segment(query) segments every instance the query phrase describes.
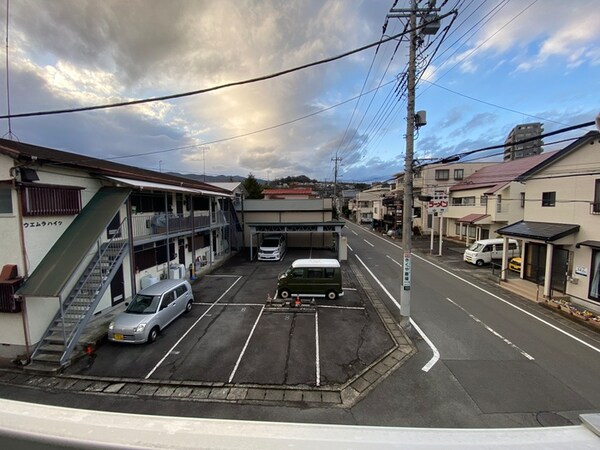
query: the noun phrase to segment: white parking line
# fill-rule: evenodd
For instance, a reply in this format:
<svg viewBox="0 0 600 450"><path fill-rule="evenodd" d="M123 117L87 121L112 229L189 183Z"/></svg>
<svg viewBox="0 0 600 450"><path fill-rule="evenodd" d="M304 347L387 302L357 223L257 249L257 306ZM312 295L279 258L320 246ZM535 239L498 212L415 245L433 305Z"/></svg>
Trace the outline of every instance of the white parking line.
<svg viewBox="0 0 600 450"><path fill-rule="evenodd" d="M521 312L542 323L564 335L599 353L600 353L600 348L594 346L572 334L547 321L524 309L508 301L465 279L442 267L412 252L412 256L435 267L444 272L485 293L492 297ZM369 231L373 236L386 242L391 245L396 247L402 250L402 247Z"/></svg>
<svg viewBox="0 0 600 450"><path fill-rule="evenodd" d="M450 302L457 307L467 314L471 319L480 324L486 329L507 344L520 353L525 357L530 360L534 360L534 358L526 352L501 335L490 327L484 323L479 319L470 313L464 308L449 298L445 298Z"/></svg>
<svg viewBox="0 0 600 450"><path fill-rule="evenodd" d="M362 307L343 306L327 305L318 305L317 308L322 309L320 308L338 309L357 310L363 310L366 308Z"/></svg>
<svg viewBox="0 0 600 450"><path fill-rule="evenodd" d="M250 306L254 306L259 307L265 305L262 303L222 303L217 306L223 306L221 307L230 306L243 306L245 307ZM208 302L195 302L192 304L197 305L201 305L205 306L214 305L214 303Z"/></svg>
<svg viewBox="0 0 600 450"><path fill-rule="evenodd" d="M363 239L366 243L372 247L374 247L374 244L373 244L365 239Z"/></svg>
<svg viewBox="0 0 600 450"><path fill-rule="evenodd" d="M218 302L233 288L242 277L243 276L238 276L234 283L210 306L194 323L181 337L171 348L155 366L145 377L146 380L153 374L164 361L195 326L199 323Z"/></svg>
<svg viewBox="0 0 600 450"><path fill-rule="evenodd" d="M229 378L229 383L231 383L235 374L244 355L249 343L252 336L261 317L264 310L264 304L252 328L243 348L240 354L233 370Z"/></svg>
<svg viewBox="0 0 600 450"><path fill-rule="evenodd" d="M412 325L422 337L425 341L430 347L433 353L433 356L429 362L421 370L427 373L440 358L440 353L432 342L411 318L409 320ZM358 255L355 255L358 260L379 285L388 296L398 308L400 311L400 305L387 289L383 285L378 279L360 258Z"/></svg>
<svg viewBox="0 0 600 450"><path fill-rule="evenodd" d="M316 310L315 313L315 335L316 357L316 386L319 387L320 385L320 361L319 342L319 338L318 315L318 310Z"/></svg>
<svg viewBox="0 0 600 450"><path fill-rule="evenodd" d="M347 248L351 251L353 251L352 247L349 245L347 245Z"/></svg>

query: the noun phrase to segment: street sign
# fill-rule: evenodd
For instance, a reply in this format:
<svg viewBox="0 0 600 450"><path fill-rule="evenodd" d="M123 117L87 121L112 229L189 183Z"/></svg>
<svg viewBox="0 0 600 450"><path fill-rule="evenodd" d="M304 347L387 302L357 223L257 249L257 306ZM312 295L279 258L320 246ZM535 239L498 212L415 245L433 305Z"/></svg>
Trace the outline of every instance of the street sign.
<svg viewBox="0 0 600 450"><path fill-rule="evenodd" d="M434 213L443 214L446 210L448 206L448 194L440 192L436 192L433 196L432 200L429 201L427 206L429 213Z"/></svg>

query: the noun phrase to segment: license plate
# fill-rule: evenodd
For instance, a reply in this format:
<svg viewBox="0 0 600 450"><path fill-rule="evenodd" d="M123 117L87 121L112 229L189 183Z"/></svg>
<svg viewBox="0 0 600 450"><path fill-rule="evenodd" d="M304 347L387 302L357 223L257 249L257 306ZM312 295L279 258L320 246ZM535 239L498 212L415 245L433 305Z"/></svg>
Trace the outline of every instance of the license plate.
<svg viewBox="0 0 600 450"><path fill-rule="evenodd" d="M114 334L113 337L116 340L123 340L124 336L121 334Z"/></svg>

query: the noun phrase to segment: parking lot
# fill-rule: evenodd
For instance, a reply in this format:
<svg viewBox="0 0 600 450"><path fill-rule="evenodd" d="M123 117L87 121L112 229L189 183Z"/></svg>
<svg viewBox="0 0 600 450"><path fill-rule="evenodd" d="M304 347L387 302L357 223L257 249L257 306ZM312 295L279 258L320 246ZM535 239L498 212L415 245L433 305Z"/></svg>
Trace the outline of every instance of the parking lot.
<svg viewBox="0 0 600 450"><path fill-rule="evenodd" d="M92 376L137 378L151 380L173 380L239 384L327 386L340 385L356 376L396 345L346 262L342 263L344 295L336 300L316 299L316 307L309 308L265 307L267 295L275 296L277 274L285 269L296 259L311 257L331 258L333 254L329 251L311 252L305 249L290 249L281 262L248 261L248 254L239 254L211 274L193 283L195 302L192 312L183 315L163 331L155 343L148 345L133 345L106 343L97 349L95 356L71 367L68 371Z"/></svg>

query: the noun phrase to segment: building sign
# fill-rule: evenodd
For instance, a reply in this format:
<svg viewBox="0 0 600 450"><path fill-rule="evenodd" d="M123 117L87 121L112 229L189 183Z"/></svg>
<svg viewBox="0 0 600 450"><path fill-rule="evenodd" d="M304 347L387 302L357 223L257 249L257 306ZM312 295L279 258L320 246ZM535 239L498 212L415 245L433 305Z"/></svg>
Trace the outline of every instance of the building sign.
<svg viewBox="0 0 600 450"><path fill-rule="evenodd" d="M433 196L432 200L430 200L427 206L429 212L434 213L443 214L446 210L448 206L448 195L449 194L437 191Z"/></svg>
<svg viewBox="0 0 600 450"><path fill-rule="evenodd" d="M578 275L586 276L588 275L588 271L587 267L576 267L575 269L575 273Z"/></svg>
<svg viewBox="0 0 600 450"><path fill-rule="evenodd" d="M411 278L411 253L407 252L405 254L404 252L403 263L403 290L410 290Z"/></svg>

